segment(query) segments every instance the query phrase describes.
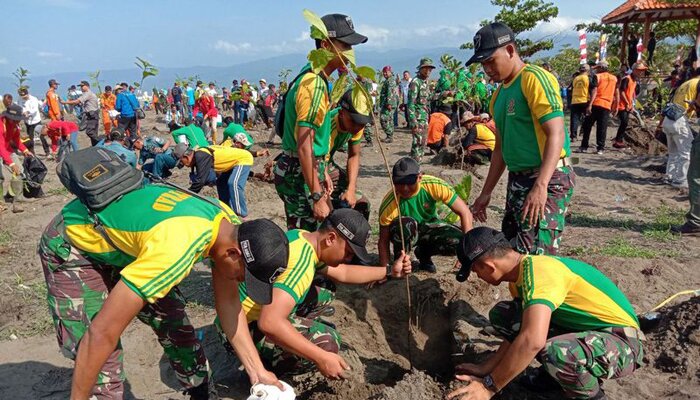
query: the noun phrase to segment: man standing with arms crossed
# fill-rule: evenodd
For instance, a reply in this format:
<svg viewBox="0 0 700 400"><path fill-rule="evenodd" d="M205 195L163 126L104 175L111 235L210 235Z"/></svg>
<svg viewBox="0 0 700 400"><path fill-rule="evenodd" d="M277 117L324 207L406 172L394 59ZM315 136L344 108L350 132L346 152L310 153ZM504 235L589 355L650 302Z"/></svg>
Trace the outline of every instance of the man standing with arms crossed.
<svg viewBox="0 0 700 400"><path fill-rule="evenodd" d="M301 229L315 232L319 222L325 219L330 212L329 194L332 190L330 179L326 178L325 159L329 151L330 143L330 102L327 77L344 65L337 51L344 52L352 51L352 46L366 42L368 38L355 32L351 18L341 14L329 14L321 18L327 28L330 38L322 40L316 39L316 48L326 48L335 55L318 74L313 72L309 63L303 68L301 74L291 86L285 96L282 146L283 152L276 162L274 170L276 191L284 203L288 229Z"/></svg>
<svg viewBox="0 0 700 400"><path fill-rule="evenodd" d="M502 224L503 233L510 240L516 239L513 247L521 253L556 255L565 223L564 217L572 196L575 176L568 157L570 153L568 136L565 132L563 106L556 79L542 68L524 63L518 53L513 32L506 24L492 23L479 30L474 38L475 54L466 64L481 63L485 71L494 81L503 83L493 95L490 105L490 112L496 124L496 141L488 174L481 193L472 206L475 219L482 222L486 221L486 209L490 201L492 192L505 169L509 170L505 215Z"/></svg>
<svg viewBox="0 0 700 400"><path fill-rule="evenodd" d="M379 99L380 115L380 123L386 135L385 143L392 143L393 139L394 128L393 117L399 103L397 86L395 77L392 72L391 66L386 65L383 69L382 72L385 79L381 86Z"/></svg>

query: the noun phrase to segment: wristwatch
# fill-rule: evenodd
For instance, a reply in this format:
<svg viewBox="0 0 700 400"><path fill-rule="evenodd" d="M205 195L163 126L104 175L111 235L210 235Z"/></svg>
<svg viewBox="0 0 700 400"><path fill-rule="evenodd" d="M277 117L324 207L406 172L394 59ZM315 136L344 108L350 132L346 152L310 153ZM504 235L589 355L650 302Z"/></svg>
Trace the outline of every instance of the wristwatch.
<svg viewBox="0 0 700 400"><path fill-rule="evenodd" d="M323 197L323 193L321 192L313 192L309 197L314 203L319 201Z"/></svg>
<svg viewBox="0 0 700 400"><path fill-rule="evenodd" d="M485 388L495 393L499 393L499 390L496 386L490 373L484 377L484 378L482 382Z"/></svg>

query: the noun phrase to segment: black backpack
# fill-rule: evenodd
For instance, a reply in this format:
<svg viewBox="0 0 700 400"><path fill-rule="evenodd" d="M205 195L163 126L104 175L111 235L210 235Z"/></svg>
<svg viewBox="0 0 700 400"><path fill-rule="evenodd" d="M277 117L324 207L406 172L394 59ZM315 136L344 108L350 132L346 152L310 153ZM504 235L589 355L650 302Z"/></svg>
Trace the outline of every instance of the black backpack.
<svg viewBox="0 0 700 400"><path fill-rule="evenodd" d="M276 112L274 118L274 128L276 133L278 137L283 138L284 136L285 107L287 93L289 93L294 85L298 79L310 71L305 69L292 80L288 86L288 90L284 93L280 95Z"/></svg>
<svg viewBox="0 0 700 400"><path fill-rule="evenodd" d="M43 196L42 184L47 174L47 169L43 162L36 157L25 157L23 164L26 179L24 184L23 193L26 198L38 198Z"/></svg>
<svg viewBox="0 0 700 400"><path fill-rule="evenodd" d="M113 151L99 147L90 147L75 152L69 153L57 168L57 173L62 184L73 194L91 211L100 211L108 205L125 194L143 186L143 172L134 168L125 162Z"/></svg>

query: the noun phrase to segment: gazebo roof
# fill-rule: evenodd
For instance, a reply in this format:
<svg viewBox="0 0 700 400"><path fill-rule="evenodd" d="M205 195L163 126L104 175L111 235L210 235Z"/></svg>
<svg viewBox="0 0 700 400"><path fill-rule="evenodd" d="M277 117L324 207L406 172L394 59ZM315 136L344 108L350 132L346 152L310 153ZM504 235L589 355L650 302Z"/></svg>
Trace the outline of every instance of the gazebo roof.
<svg viewBox="0 0 700 400"><path fill-rule="evenodd" d="M674 20L700 18L700 1L696 0L687 0L683 2L671 2L659 0L628 0L601 19L603 24L614 24L630 22L634 22L643 23L648 17L652 21L657 21Z"/></svg>

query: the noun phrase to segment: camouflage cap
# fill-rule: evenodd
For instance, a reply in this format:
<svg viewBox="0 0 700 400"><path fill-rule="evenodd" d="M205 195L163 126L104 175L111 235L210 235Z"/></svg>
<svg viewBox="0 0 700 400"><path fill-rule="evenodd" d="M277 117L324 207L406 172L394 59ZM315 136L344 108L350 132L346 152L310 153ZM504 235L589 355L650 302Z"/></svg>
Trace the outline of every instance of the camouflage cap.
<svg viewBox="0 0 700 400"><path fill-rule="evenodd" d="M420 64L418 65L417 69L422 69L420 68L426 67L435 68L435 66L431 58L425 57L420 60Z"/></svg>

